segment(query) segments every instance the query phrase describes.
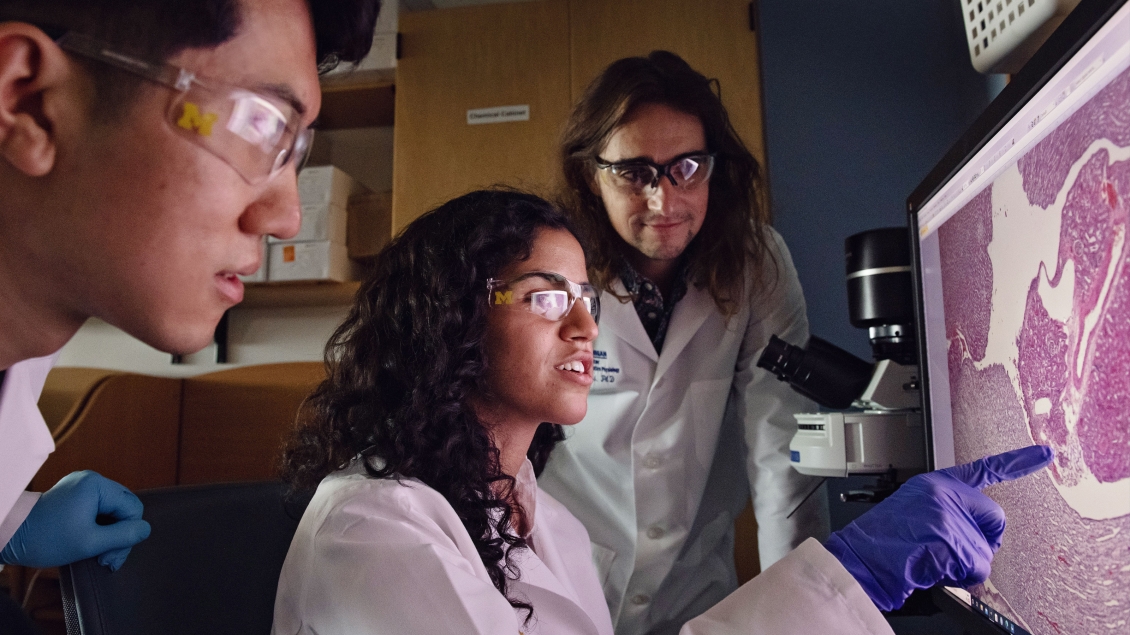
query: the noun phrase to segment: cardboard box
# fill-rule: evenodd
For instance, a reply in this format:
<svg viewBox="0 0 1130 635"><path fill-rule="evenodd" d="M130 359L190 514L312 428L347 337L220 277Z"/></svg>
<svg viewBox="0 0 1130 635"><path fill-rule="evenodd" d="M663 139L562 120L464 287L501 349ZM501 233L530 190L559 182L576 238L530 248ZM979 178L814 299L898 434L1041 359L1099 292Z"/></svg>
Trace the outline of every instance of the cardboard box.
<svg viewBox="0 0 1130 635"><path fill-rule="evenodd" d="M370 258L376 256L391 239L391 192L371 192L366 190L351 197L349 203L347 241L349 257L357 259Z"/></svg>
<svg viewBox="0 0 1130 635"><path fill-rule="evenodd" d="M270 245L268 277L269 282L294 281L332 281L341 282L356 279L357 273L354 264L349 258L347 246L326 241L315 241L311 242L277 242Z"/></svg>

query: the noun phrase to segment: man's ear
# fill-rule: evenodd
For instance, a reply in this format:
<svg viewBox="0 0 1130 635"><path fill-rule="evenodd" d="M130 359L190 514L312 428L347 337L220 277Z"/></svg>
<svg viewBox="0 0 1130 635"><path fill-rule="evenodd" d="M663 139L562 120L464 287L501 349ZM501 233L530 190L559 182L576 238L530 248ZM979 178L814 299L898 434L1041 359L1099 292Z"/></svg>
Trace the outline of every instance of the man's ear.
<svg viewBox="0 0 1130 635"><path fill-rule="evenodd" d="M602 197L601 189L598 181L599 177L599 170L589 170L586 176L586 182L592 194L595 195L598 199Z"/></svg>
<svg viewBox="0 0 1130 635"><path fill-rule="evenodd" d="M18 170L34 178L48 174L55 165L57 110L46 105L45 95L59 87L67 75L70 65L65 53L41 30L31 25L17 22L0 23L0 157Z"/></svg>

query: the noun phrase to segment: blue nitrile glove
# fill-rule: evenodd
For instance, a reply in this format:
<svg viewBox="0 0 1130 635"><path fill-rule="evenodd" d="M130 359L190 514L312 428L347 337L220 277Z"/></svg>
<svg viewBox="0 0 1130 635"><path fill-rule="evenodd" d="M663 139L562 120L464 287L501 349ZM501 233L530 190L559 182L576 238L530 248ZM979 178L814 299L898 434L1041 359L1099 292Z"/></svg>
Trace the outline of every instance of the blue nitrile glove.
<svg viewBox="0 0 1130 635"><path fill-rule="evenodd" d="M143 509L141 501L125 487L92 471L81 471L68 474L40 497L25 520L0 554L0 562L38 568L59 566L98 555L98 562L115 572L124 563L131 547L149 536L151 526L141 518ZM111 524L101 525L95 521L100 514L117 520Z"/></svg>
<svg viewBox="0 0 1130 635"><path fill-rule="evenodd" d="M943 584L964 587L982 582L988 578L993 555L999 549L1005 526L1004 512L995 502L978 491L985 486L1022 477L1044 468L1053 458L1051 447L1030 446L961 465L912 477L893 494L843 529L831 535L825 546L855 578L880 610L889 611L900 607L913 590Z"/></svg>

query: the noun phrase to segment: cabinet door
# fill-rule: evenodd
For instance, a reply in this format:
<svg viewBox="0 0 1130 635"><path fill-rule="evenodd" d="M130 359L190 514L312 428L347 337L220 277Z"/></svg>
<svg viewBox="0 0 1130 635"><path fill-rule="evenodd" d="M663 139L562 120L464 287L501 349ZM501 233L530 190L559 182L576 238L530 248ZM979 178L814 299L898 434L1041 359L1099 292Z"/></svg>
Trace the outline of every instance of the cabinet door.
<svg viewBox="0 0 1130 635"><path fill-rule="evenodd" d="M401 54L397 70L395 116L393 188L393 232L397 232L419 215L453 197L497 182L548 195L557 171L555 147L570 106L568 0L545 0L406 13L400 14ZM529 121L468 125L467 110L511 105L529 105Z"/></svg>
<svg viewBox="0 0 1130 635"><path fill-rule="evenodd" d="M749 0L600 0L570 0L572 73L571 78L571 95L574 100L579 98L588 84L610 63L623 57L645 55L655 49L669 50L681 56L694 68L708 77L719 79L722 98L736 130L755 157L764 162L763 127L757 42L749 24Z"/></svg>

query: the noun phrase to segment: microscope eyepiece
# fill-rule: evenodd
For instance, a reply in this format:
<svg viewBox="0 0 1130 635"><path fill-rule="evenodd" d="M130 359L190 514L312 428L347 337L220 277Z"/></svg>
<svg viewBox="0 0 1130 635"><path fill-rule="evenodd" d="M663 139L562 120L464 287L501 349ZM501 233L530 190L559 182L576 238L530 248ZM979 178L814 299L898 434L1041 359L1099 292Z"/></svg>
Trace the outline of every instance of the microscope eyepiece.
<svg viewBox="0 0 1130 635"><path fill-rule="evenodd" d="M816 336L811 336L805 349L788 343L773 335L756 365L770 371L780 380L788 383L797 391L824 406L835 409L847 408L864 393L871 379L873 365Z"/></svg>

